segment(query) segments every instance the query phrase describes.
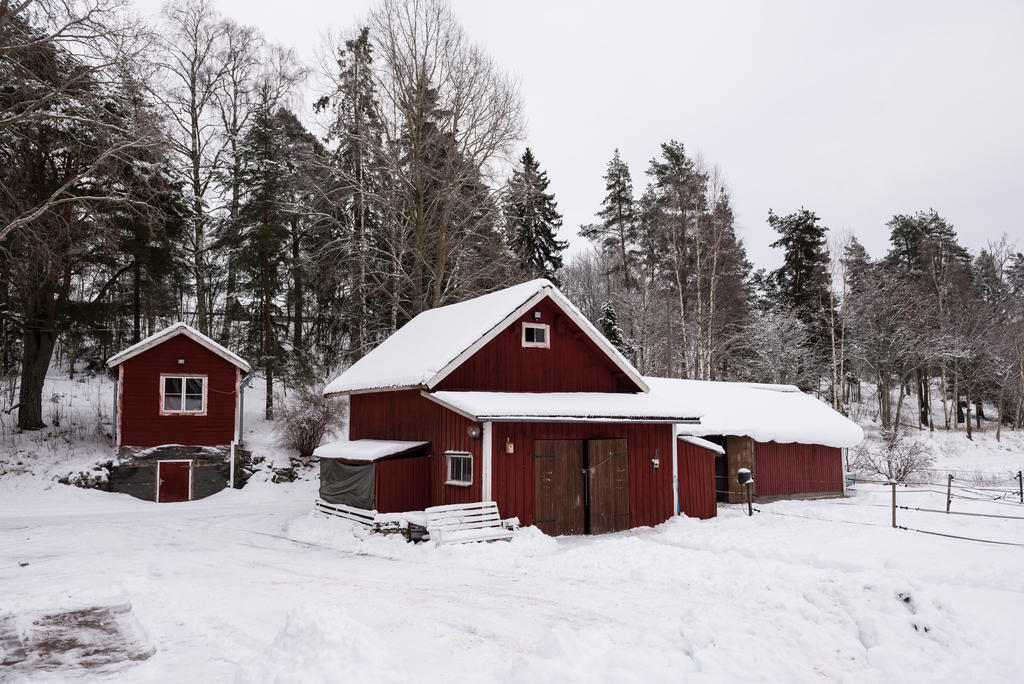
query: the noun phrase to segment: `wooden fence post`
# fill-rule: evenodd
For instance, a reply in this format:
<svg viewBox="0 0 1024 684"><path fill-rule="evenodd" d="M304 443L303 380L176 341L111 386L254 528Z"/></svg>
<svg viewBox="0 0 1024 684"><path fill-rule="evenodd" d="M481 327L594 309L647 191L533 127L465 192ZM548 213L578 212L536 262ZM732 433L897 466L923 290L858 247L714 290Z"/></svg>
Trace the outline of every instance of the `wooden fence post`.
<svg viewBox="0 0 1024 684"><path fill-rule="evenodd" d="M946 512L949 513L951 504L951 484L954 478L953 474L949 474L947 484L947 493Z"/></svg>
<svg viewBox="0 0 1024 684"><path fill-rule="evenodd" d="M892 490L892 527L895 528L897 527L896 518L896 481L890 482Z"/></svg>
<svg viewBox="0 0 1024 684"><path fill-rule="evenodd" d="M751 486L752 482L748 482L746 486L746 491L748 507L748 517L752 516L752 499Z"/></svg>

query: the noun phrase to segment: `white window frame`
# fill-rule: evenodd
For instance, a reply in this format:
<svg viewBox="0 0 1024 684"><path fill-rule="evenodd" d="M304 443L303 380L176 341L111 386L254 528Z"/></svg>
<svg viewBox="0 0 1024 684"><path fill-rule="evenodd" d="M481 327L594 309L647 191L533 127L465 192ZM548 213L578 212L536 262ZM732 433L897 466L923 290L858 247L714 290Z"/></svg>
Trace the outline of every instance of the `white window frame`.
<svg viewBox="0 0 1024 684"><path fill-rule="evenodd" d="M522 328L522 346L525 348L550 348L551 337L549 324L539 323L524 322ZM527 342L526 331L529 329L542 329L545 333L544 337L545 342L541 343L537 342Z"/></svg>
<svg viewBox="0 0 1024 684"><path fill-rule="evenodd" d="M209 380L207 375L199 374L163 373L160 376L159 401L160 415L164 416L181 415L188 415L205 416L207 413ZM178 379L182 379L182 408L179 410L171 410L165 409L165 383L167 378ZM185 404L186 382L189 379L203 379L202 406L200 410L189 410L185 409Z"/></svg>
<svg viewBox="0 0 1024 684"><path fill-rule="evenodd" d="M446 463L446 478L445 485L469 487L473 485L473 456L471 452L463 451L445 451ZM452 457L463 458L468 458L469 462L469 477L468 481L462 480L453 480L452 475L451 466L453 461Z"/></svg>

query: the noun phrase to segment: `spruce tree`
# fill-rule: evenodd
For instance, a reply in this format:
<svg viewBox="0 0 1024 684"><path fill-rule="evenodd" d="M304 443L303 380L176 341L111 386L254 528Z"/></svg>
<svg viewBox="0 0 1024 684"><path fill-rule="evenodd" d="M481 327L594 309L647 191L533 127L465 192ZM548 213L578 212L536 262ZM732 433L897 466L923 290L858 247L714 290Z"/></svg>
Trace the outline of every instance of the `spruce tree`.
<svg viewBox="0 0 1024 684"><path fill-rule="evenodd" d="M581 226L579 233L582 237L598 241L609 251L616 251L619 256L619 265L626 288L631 287L629 254L636 235L636 214L631 175L627 164L622 160L618 149L616 149L613 158L608 164L604 179L606 183L606 195L602 204L602 208L597 215L603 221L600 223Z"/></svg>
<svg viewBox="0 0 1024 684"><path fill-rule="evenodd" d="M546 172L541 170L531 150L527 148L521 158L521 168L515 170L509 184L509 190L503 207L506 224L507 237L511 250L519 259L524 272L529 278L544 277L555 281L555 272L562 267L562 252L567 248L567 242L557 240L557 232L563 222L553 195L547 192L549 181Z"/></svg>
<svg viewBox="0 0 1024 684"><path fill-rule="evenodd" d="M243 163L242 182L242 199L239 217L239 262L243 289L252 299L256 315L250 330L250 348L262 366L266 382L265 418L273 419L273 386L275 374L283 359L283 350L280 343L281 332L273 319L280 313L278 299L285 289L286 273L282 266L286 263L289 232L288 204L290 199L290 161L287 156L287 143L280 116L275 116L273 100L265 91L241 147Z"/></svg>
<svg viewBox="0 0 1024 684"><path fill-rule="evenodd" d="M601 315L598 321L598 325L602 333L607 340L627 358L632 358L632 350L625 340L621 329L618 322L618 318L614 307L609 300L605 300L601 306Z"/></svg>

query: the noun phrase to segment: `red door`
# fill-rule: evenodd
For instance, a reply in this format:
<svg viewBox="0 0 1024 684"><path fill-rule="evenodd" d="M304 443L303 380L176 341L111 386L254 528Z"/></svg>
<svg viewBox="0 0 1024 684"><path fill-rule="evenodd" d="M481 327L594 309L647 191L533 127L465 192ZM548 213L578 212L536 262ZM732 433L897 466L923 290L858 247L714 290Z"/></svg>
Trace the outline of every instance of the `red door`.
<svg viewBox="0 0 1024 684"><path fill-rule="evenodd" d="M157 502L178 502L190 500L190 469L191 463L187 461L160 461L158 465L158 471Z"/></svg>

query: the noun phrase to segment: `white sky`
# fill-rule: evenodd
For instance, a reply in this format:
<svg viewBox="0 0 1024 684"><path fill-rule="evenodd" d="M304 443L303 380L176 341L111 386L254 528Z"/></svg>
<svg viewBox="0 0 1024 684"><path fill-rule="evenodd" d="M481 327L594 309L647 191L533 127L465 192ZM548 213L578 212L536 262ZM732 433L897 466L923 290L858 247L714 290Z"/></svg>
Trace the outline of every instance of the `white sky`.
<svg viewBox="0 0 1024 684"><path fill-rule="evenodd" d="M828 227L853 231L876 257L886 251L887 233L884 223L895 213L934 208L954 224L966 246L976 250L1005 232L1024 250L1024 222L1017 204L1024 198L1024 2L687 2L527 0L496 2L453 0L455 11L470 35L521 83L528 122L528 142L548 174L565 220L562 237L584 244L575 234L579 224L591 222L604 194L603 172L616 146L630 165L638 196L646 181L644 172L660 143L675 138L722 168L731 188L741 235L756 266L777 266L780 257L768 246L775 238L765 221L769 208L784 214L804 206L817 212ZM311 62L324 30L349 28L374 2L219 0L218 9L239 22L257 26L272 40L292 47ZM158 10L159 0L137 0L143 15Z"/></svg>

